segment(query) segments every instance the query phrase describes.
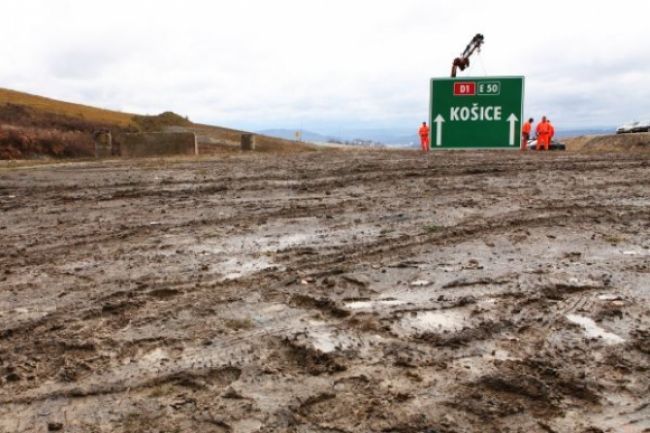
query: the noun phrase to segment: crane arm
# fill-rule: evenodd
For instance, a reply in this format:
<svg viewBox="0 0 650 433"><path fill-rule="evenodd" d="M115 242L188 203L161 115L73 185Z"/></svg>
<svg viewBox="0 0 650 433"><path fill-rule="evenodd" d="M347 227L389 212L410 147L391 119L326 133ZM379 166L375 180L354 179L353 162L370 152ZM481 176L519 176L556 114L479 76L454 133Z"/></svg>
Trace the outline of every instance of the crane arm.
<svg viewBox="0 0 650 433"><path fill-rule="evenodd" d="M469 59L474 52L478 50L479 52L484 40L484 36L480 33L475 35L471 41L466 47L464 51L461 56L454 59L452 67L451 77L456 77L457 69L459 69L462 71L467 68L470 64Z"/></svg>

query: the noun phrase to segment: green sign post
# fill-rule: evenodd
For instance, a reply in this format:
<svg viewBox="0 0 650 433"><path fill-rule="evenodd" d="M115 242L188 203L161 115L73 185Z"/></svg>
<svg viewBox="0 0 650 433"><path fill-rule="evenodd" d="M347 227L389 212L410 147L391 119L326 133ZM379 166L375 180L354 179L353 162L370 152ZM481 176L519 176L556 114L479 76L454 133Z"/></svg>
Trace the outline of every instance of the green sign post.
<svg viewBox="0 0 650 433"><path fill-rule="evenodd" d="M519 149L521 142L521 124L523 112L524 77L498 77L470 78L443 78L431 80L430 111L430 141L432 149L495 148L504 148Z"/></svg>

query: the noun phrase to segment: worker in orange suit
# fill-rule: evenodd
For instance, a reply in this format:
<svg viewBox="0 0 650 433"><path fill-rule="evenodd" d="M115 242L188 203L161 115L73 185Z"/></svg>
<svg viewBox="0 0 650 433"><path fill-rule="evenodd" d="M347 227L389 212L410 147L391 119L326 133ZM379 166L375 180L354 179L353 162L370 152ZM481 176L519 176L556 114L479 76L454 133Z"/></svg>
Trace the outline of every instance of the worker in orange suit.
<svg viewBox="0 0 650 433"><path fill-rule="evenodd" d="M543 116L541 122L536 126L537 141L536 150L542 150L542 146L547 152L549 150L549 146L550 128L545 115Z"/></svg>
<svg viewBox="0 0 650 433"><path fill-rule="evenodd" d="M528 143L532 129L532 127L534 120L533 118L529 118L528 122L524 123L522 127L522 135L521 150L523 151L527 150Z"/></svg>
<svg viewBox="0 0 650 433"><path fill-rule="evenodd" d="M429 150L429 132L430 130L426 122L423 122L422 125L419 130L419 134L421 142L421 147L423 152L428 152Z"/></svg>
<svg viewBox="0 0 650 433"><path fill-rule="evenodd" d="M549 145L551 145L555 134L555 131L554 127L551 122L550 119L547 119L547 121L549 128Z"/></svg>

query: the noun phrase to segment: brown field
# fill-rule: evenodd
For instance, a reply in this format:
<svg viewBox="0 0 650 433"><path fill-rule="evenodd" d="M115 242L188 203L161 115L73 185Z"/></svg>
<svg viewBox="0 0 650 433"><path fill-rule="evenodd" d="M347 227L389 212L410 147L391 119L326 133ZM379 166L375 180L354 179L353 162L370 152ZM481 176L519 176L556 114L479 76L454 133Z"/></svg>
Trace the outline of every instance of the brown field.
<svg viewBox="0 0 650 433"><path fill-rule="evenodd" d="M271 432L373 432L396 433L507 432L545 433L648 432L650 427L650 153L451 152L426 155L411 151L350 151L332 152L228 154L213 157L57 163L6 163L0 167L0 426L2 432Z"/></svg>

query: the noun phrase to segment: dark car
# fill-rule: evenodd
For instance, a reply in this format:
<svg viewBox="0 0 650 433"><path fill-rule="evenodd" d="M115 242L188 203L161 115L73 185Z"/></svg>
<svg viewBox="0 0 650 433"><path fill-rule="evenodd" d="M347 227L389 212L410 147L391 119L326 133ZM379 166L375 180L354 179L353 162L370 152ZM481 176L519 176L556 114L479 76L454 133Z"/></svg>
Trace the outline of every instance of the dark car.
<svg viewBox="0 0 650 433"><path fill-rule="evenodd" d="M549 150L559 150L563 151L566 150L566 145L563 143L553 140L552 140L549 146ZM537 140L529 140L528 143L528 149L531 150L536 150Z"/></svg>
<svg viewBox="0 0 650 433"><path fill-rule="evenodd" d="M637 121L628 123L621 126L617 128L616 133L619 134L629 133L644 132L650 132L650 120L648 121Z"/></svg>
<svg viewBox="0 0 650 433"><path fill-rule="evenodd" d="M636 126L633 130L633 132L650 132L650 120L646 121L639 121Z"/></svg>

